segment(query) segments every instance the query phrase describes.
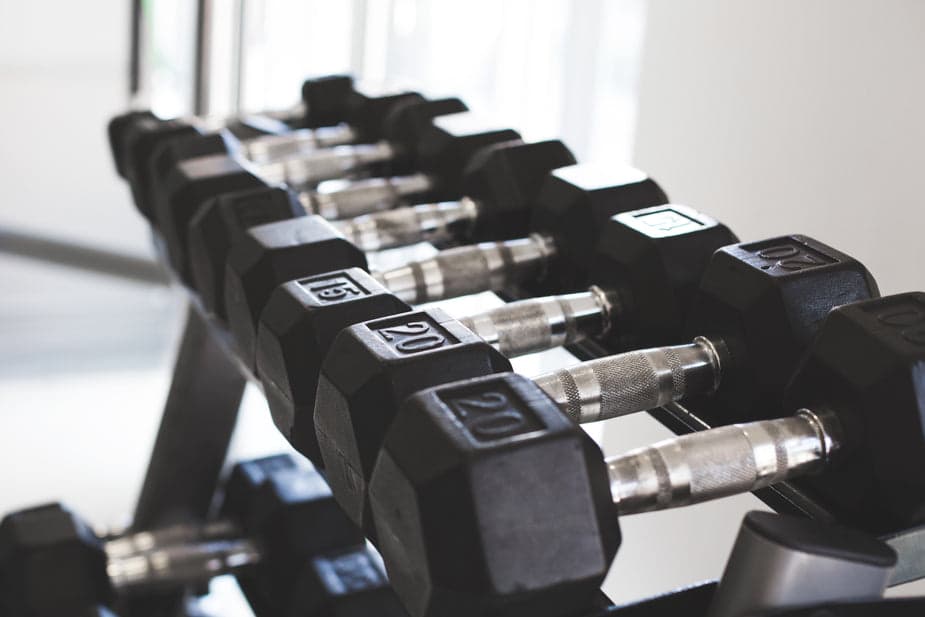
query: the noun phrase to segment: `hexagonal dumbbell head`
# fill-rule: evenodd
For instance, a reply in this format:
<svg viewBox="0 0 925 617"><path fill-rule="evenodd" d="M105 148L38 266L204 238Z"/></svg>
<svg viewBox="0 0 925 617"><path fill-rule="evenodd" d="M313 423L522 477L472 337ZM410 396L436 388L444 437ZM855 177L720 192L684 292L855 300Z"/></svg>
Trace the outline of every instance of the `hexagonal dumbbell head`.
<svg viewBox="0 0 925 617"><path fill-rule="evenodd" d="M347 75L329 75L305 80L301 89L301 97L305 107L305 115L300 125L305 128L316 128L336 125L346 120L347 102L351 95L355 93L353 78Z"/></svg>
<svg viewBox="0 0 925 617"><path fill-rule="evenodd" d="M383 137L391 143L399 155L395 159L373 170L381 175L395 175L411 173L415 167L415 157L417 145L425 131L431 126L435 118L467 111L466 105L459 98L445 98L434 100L410 100L392 106L384 119ZM437 199L436 193L425 198L429 199Z"/></svg>
<svg viewBox="0 0 925 617"><path fill-rule="evenodd" d="M459 195L465 195L477 202L479 209L469 237L476 241L501 240L524 235L527 231L531 210L537 194L547 175L554 169L572 165L576 162L573 154L560 140L530 143L518 141L501 143L481 149L472 156L460 180Z"/></svg>
<svg viewBox="0 0 925 617"><path fill-rule="evenodd" d="M545 616L577 614L593 600L622 539L602 454L594 442L572 422L527 378L508 373L441 386L412 395L403 405L389 432L371 480L370 495L381 550L394 589L414 617L510 614Z"/></svg>
<svg viewBox="0 0 925 617"><path fill-rule="evenodd" d="M402 401L413 392L442 383L510 370L508 361L480 338L438 309L400 314L355 325L340 332L331 346L323 364L317 392L314 419L316 432L329 481L336 498L350 517L370 535L374 532L368 510L367 483L386 432Z"/></svg>
<svg viewBox="0 0 925 617"><path fill-rule="evenodd" d="M534 232L547 233L555 237L557 256L550 264L547 275L540 284L528 286L533 295L560 292L588 285L587 274L598 239L598 234L610 217L619 213L668 203L668 198L659 185L642 171L627 166L609 166L574 165L557 169L548 175L538 193L532 215L531 228Z"/></svg>
<svg viewBox="0 0 925 617"><path fill-rule="evenodd" d="M305 211L295 194L283 187L266 187L224 194L205 203L190 222L188 229L188 259L193 284L205 308L225 320L224 291L225 263L233 245L243 239L248 229L252 227L305 215Z"/></svg>
<svg viewBox="0 0 925 617"><path fill-rule="evenodd" d="M376 615L384 617L406 617L407 615L390 586L380 562L365 545L316 557L302 571L290 609L293 616L308 617L358 617L368 615Z"/></svg>
<svg viewBox="0 0 925 617"><path fill-rule="evenodd" d="M317 555L362 543L362 535L337 505L326 482L317 471L300 466L289 455L279 455L240 463L234 468L228 484L222 510L224 514L240 522L246 534L255 539L262 553L261 562L252 573L245 572L241 575L242 585L250 595L258 594L264 602L284 607L288 602L300 570L309 559Z"/></svg>
<svg viewBox="0 0 925 617"><path fill-rule="evenodd" d="M186 160L215 155L231 154L237 145L233 137L226 131L204 134L195 133L163 141L151 153L143 170L135 179L136 192L143 195L152 212L158 212L165 207L164 203L167 198L166 191L170 188L167 179L173 169Z"/></svg>
<svg viewBox="0 0 925 617"><path fill-rule="evenodd" d="M162 120L153 116L149 118L143 118L129 126L125 132L121 149L123 153L123 167L126 179L131 187L137 208L149 221L156 222L157 217L156 204L149 200L147 191L150 183L146 182L146 176L152 156L161 145L173 139L201 135L201 131L184 120Z"/></svg>
<svg viewBox="0 0 925 617"><path fill-rule="evenodd" d="M107 126L107 134L111 153L117 173L122 179L127 179L125 162L126 152L125 137L135 122L142 121L156 121L157 117L149 110L137 110L118 115L112 118Z"/></svg>
<svg viewBox="0 0 925 617"><path fill-rule="evenodd" d="M187 252L187 232L189 223L203 203L216 196L226 193L267 186L266 182L245 168L230 155L212 155L182 161L166 176L161 198L157 204L157 223L167 247L172 266L186 283L191 282Z"/></svg>
<svg viewBox="0 0 925 617"><path fill-rule="evenodd" d="M361 322L410 311L411 307L387 291L367 273L357 267L288 282L277 288L262 312L257 339L256 364L276 426L297 450L318 465L323 465L315 433L313 418L316 391L322 362L336 335L345 328Z"/></svg>
<svg viewBox="0 0 925 617"><path fill-rule="evenodd" d="M475 154L485 146L522 139L520 134L512 129L501 128L470 112L446 115L435 118L422 132L416 146L416 167L422 172L438 179L442 190L447 198L453 198L462 194L462 180L466 166Z"/></svg>
<svg viewBox="0 0 925 617"><path fill-rule="evenodd" d="M770 418L779 415L785 386L828 312L833 307L878 296L879 292L873 277L859 261L809 237L793 235L725 247L716 252L704 274L685 330L690 337L705 336L723 340L732 360L722 367L722 385L708 403L695 408L712 424L725 424Z"/></svg>
<svg viewBox="0 0 925 617"><path fill-rule="evenodd" d="M846 455L819 475L802 480L831 505L845 522L879 533L897 531L925 522L925 448L925 293L915 292L883 297L840 307L830 312L813 345L796 374L787 395L787 410L803 407L828 409L836 414L845 432Z"/></svg>
<svg viewBox="0 0 925 617"><path fill-rule="evenodd" d="M101 542L86 523L59 504L50 504L6 515L0 524L0 614L14 616L56 617L75 614L101 604L108 604L113 594L106 571L107 558Z"/></svg>
<svg viewBox="0 0 925 617"><path fill-rule="evenodd" d="M398 106L407 103L419 103L427 100L417 92L405 92L378 94L365 94L355 90L348 99L344 119L355 131L359 142L370 142L385 139L387 122L390 113Z"/></svg>
<svg viewBox="0 0 925 617"><path fill-rule="evenodd" d="M612 351L678 343L700 279L714 252L719 248L739 241L725 225L685 205L671 204L617 214L604 223L592 265L590 280L606 293L615 296L611 327L603 342Z"/></svg>
<svg viewBox="0 0 925 617"><path fill-rule="evenodd" d="M260 315L274 289L284 282L326 272L353 267L367 269L366 256L320 216L307 216L250 228L244 239L233 247L226 262L225 279L225 304L229 325L244 362L253 369L255 358L257 328Z"/></svg>

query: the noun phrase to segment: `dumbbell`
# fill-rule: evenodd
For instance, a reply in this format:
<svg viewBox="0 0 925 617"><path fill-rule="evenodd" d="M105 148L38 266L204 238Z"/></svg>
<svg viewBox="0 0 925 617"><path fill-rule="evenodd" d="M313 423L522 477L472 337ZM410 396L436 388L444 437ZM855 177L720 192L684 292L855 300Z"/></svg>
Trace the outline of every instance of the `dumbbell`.
<svg viewBox="0 0 925 617"><path fill-rule="evenodd" d="M515 301L502 307L459 318L461 323L501 351L507 358L593 338L612 351L637 346L676 343L702 273L715 250L737 240L725 226L687 206L669 205L618 214L606 222L591 272L595 287L585 292ZM262 312L257 337L256 366L276 425L298 450L314 461L321 461L313 424L315 396L321 364L338 331L361 322L411 310L411 306L391 294L367 274L356 268L308 277L279 286Z"/></svg>
<svg viewBox="0 0 925 617"><path fill-rule="evenodd" d="M739 401L739 417L768 417L778 412L782 393L815 329L832 306L877 295L877 287L864 265L832 248L803 236L785 236L758 242L726 246L715 252L707 265L685 329L698 333L691 344L644 349L600 358L534 377L535 384L574 422L594 422L640 412L697 394ZM370 535L373 531L366 488L382 443L403 399L415 391L446 382L453 369L445 369L437 361L452 363L459 342L485 341L459 323L420 311L372 320L343 329L327 350L318 381L313 418L318 445L332 492L349 516ZM818 265L787 271L776 256L783 254L792 248L799 256L818 255ZM751 302L719 315L701 310L704 304L740 300L745 295ZM498 371L498 363L476 365L486 374ZM536 322L538 332L556 323L541 318ZM762 305L754 312L756 300Z"/></svg>
<svg viewBox="0 0 925 617"><path fill-rule="evenodd" d="M429 178L443 178L452 184L472 154L485 145L520 138L516 132L483 123L476 117L466 113L453 113L461 104L454 99L407 104L397 107L389 118L397 133L392 141L369 145L347 146L319 151L313 157L279 162L277 180L285 180L289 185L302 186L307 181L338 175L372 160L363 154L372 152L373 160L391 161L391 165L412 166L425 172ZM157 199L157 217L159 228L166 239L176 267L181 273L188 274L188 264L185 260L187 226L199 207L210 198L230 191L266 186L266 182L226 157L218 156L183 161L167 175L161 189L161 197ZM299 201L305 212L334 217L351 212L335 212L339 208L370 208L370 203L313 198L314 193L304 193Z"/></svg>
<svg viewBox="0 0 925 617"><path fill-rule="evenodd" d="M390 586L381 562L377 555L364 544L350 548L331 552L312 558L308 565L301 570L299 579L293 587L293 594L286 617L365 617L369 616L386 617L407 617L407 613Z"/></svg>
<svg viewBox="0 0 925 617"><path fill-rule="evenodd" d="M542 183L531 211L533 235L526 238L485 243L442 251L439 257L427 262L416 262L401 271L431 287L430 293L410 295L408 281L388 270L374 275L385 287L409 303L422 302L425 296L451 297L484 291L510 288L534 279L555 290L577 289L588 285L587 270L604 223L614 214L665 203L668 199L658 185L641 171L624 167L606 169L576 165L554 169ZM367 268L365 254L319 217L301 217L251 228L243 240L233 247L226 262L225 281L225 304L229 326L245 362L253 365L258 318L274 288L286 281L351 267Z"/></svg>
<svg viewBox="0 0 925 617"><path fill-rule="evenodd" d="M494 375L433 388L410 396L393 422L372 475L369 492L379 545L393 586L413 615L450 614L470 601L476 607L512 600L529 588L544 589L541 605L571 588L587 593L603 578L619 537L617 516L684 505L752 490L800 476L814 491L825 487L823 505L831 505L841 520L875 534L925 522L925 478L918 472L925 460L925 437L921 428L925 356L925 293L910 293L868 300L832 309L791 383L786 409L800 409L795 416L720 427L672 439L605 461L599 450L535 382L513 374ZM470 598L460 598L459 589L472 589Z"/></svg>
<svg viewBox="0 0 925 617"><path fill-rule="evenodd" d="M201 135L225 127L229 134L246 141L241 148L250 148L250 154L264 156L283 156L287 151L282 145L288 144L297 151L320 143L340 143L359 138L368 125L356 132L349 126L330 129L326 127L341 123L345 117L352 116L362 121L368 118L372 119L383 114L376 106L376 101L366 105L368 97L355 91L351 78L344 76L331 77L307 80L302 87L303 103L295 112L278 114L282 122L272 123L273 117L249 116L228 121L197 117L162 120L147 111L126 113L113 119L108 128L110 146L118 174L130 182L138 209L150 218L154 207L148 202L147 193L151 180L148 174L148 161L158 146L173 139ZM381 97L384 106L394 102L396 95L408 98L410 93ZM325 129L320 132L288 129L291 125ZM217 143L213 141L211 146L204 144L200 154L214 153ZM366 113L351 115L348 111L359 108ZM286 133L286 138L265 137Z"/></svg>
<svg viewBox="0 0 925 617"><path fill-rule="evenodd" d="M449 202L447 211L440 210L440 204L430 215L434 225L446 228L469 227L467 222L456 219L452 205L464 203L483 212L478 232L481 237L493 233L498 237L505 237L509 229L513 235L525 229L530 206L543 177L554 168L575 163L570 151L559 141L527 143L517 140L487 146L475 152L463 171L453 165L452 175L463 177L451 183L459 185L459 196L466 196L458 202ZM231 246L242 238L249 227L303 216L308 213L300 201L282 189L270 188L223 195L202 206L188 227L188 253L194 286L206 308L224 319L224 286L225 264ZM339 230L339 222L331 223Z"/></svg>
<svg viewBox="0 0 925 617"><path fill-rule="evenodd" d="M99 604L110 605L116 598L207 581L214 576L233 571L253 604L271 607L275 616L287 603L300 571L311 557L362 545L362 536L338 508L323 478L315 471L302 468L289 456L276 456L238 464L230 475L222 510L228 524L240 530L236 535L191 543L173 543L177 538L177 527L143 533L141 538L128 536L107 542L99 538L75 515L57 503L7 515L0 524L0 607L2 614L39 616L71 614L81 607ZM197 535L199 530L192 528L187 535Z"/></svg>
<svg viewBox="0 0 925 617"><path fill-rule="evenodd" d="M364 99L366 106L361 110L368 126L364 136L375 137L375 143L337 144L309 149L285 156L265 157L259 161L254 161L253 150L255 139L243 144L229 141L228 134L193 135L163 141L148 159L148 197L158 216L171 189L170 182L180 181L170 175L185 163L205 158L213 163L212 175L203 171L196 177L197 181L217 184L213 194L220 194L222 181L231 184L243 172L252 172L268 182L286 182L297 187L311 187L321 181L359 173L365 168L374 169L378 162L380 171L387 170L381 164L388 162L388 168L409 168L411 164L411 147L430 121L438 116L460 113L468 108L456 98L428 100L415 93ZM261 138L255 142L261 145L272 139L276 142L292 138L288 135ZM305 191L302 197L314 206L311 192ZM230 155L235 161L226 161Z"/></svg>
<svg viewBox="0 0 925 617"><path fill-rule="evenodd" d="M547 141L536 144L521 144L505 148L483 148L470 159L468 169L449 179L437 175L419 174L411 177L428 192L419 189L415 195L402 194L391 186L380 186L384 179L361 180L353 186L323 194L324 201L336 204L353 198L358 191L363 196L373 189L373 197L379 201L376 212L364 212L357 216L327 216L344 236L364 251L375 251L409 245L424 241L439 245L508 238L525 233L529 220L529 208L544 177L550 170L576 164L573 154L560 141ZM344 212L344 208L335 208L337 214ZM429 199L436 203L423 203Z"/></svg>
<svg viewBox="0 0 925 617"><path fill-rule="evenodd" d="M310 188L313 181L338 176L393 157L399 148L380 143L326 148L256 164L241 157L241 144L229 143L227 134L207 134L164 140L145 162L146 173L139 176L135 193L141 193L151 212L152 220L167 240L171 254L182 249L174 244L185 237L185 226L198 204L209 197L232 191L285 181L296 187ZM375 135L387 136L406 145L414 142L429 121L439 115L459 112L466 108L458 99L425 100L420 95L412 93L373 98L364 97L365 106L359 108L377 121L366 120L367 125L375 124ZM309 209L315 207L310 191L306 190L299 194ZM407 162L408 156L404 153L398 163ZM368 125L367 132L372 135L373 127Z"/></svg>
<svg viewBox="0 0 925 617"><path fill-rule="evenodd" d="M351 76L334 75L306 80L302 86L302 101L290 110L268 111L232 118L189 117L172 119L160 119L149 111L131 111L113 118L108 125L109 143L117 171L122 178L130 179L133 171L139 171L138 163L148 158L158 144L175 137L191 136L224 128L243 138L254 137L240 126L262 118L280 123L279 129L289 128L285 137L278 139L268 137L250 141L244 145L248 153L259 159L271 159L300 152L324 144L347 143L364 139L372 141L380 138L382 118L397 100L420 99L420 95L409 93L370 95L356 90ZM313 134L312 129L321 129Z"/></svg>

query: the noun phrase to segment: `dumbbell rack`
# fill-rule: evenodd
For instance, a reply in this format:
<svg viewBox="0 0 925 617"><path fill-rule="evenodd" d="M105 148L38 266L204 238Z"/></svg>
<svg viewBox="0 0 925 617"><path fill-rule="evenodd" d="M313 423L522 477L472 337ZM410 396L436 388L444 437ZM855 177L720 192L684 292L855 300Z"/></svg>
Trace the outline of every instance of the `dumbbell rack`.
<svg viewBox="0 0 925 617"><path fill-rule="evenodd" d="M237 420L238 411L247 381L260 384L251 372L237 359L229 333L208 315L194 294L189 293L186 322L173 372L170 390L134 517L134 527L140 530L182 520L193 522L206 520L220 484L220 477ZM840 521L839 513L827 508L797 481L780 483L753 493L774 511L804 516L821 521ZM620 607L620 616L676 615L682 607L685 614L700 615L707 609L715 583L705 583L632 607ZM899 561L890 585L897 585L925 577L925 525L882 537L898 552ZM650 416L674 433L680 435L712 428L693 407L673 403L648 411ZM586 341L565 348L580 361L598 358L612 353L593 341ZM155 248L162 262L168 264L162 241L155 236ZM431 245L419 245L419 252L428 253L437 250ZM500 296L505 302L520 298ZM606 609L599 615L606 615L616 609Z"/></svg>

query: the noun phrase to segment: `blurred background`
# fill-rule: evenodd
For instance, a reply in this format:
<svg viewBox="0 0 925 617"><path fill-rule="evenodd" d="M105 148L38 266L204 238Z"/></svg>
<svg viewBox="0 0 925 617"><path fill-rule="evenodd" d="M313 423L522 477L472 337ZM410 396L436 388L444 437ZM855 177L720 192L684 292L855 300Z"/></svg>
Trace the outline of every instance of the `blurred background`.
<svg viewBox="0 0 925 617"><path fill-rule="evenodd" d="M0 307L0 512L49 499L63 499L98 523L120 523L132 510L168 386L174 347L182 325L184 298L169 287L128 281L13 256L13 231L57 238L151 259L148 231L112 167L104 132L107 119L132 104L149 106L165 118L197 111L220 114L284 107L296 101L305 76L350 72L372 87L410 87L433 95L459 95L474 110L520 130L526 139L561 137L582 161L633 162L657 179L675 202L691 204L728 224L744 240L795 232L809 234L863 260L887 293L921 288L925 221L922 145L925 141L925 4L917 0L782 0L772 3L755 0L282 0L173 0L69 2L64 0L0 1L0 113L4 126L0 147ZM743 512L761 504L749 495L691 509L630 517L623 523L625 542L605 590L617 601L637 598L719 575ZM235 457L272 451L281 447L259 395L250 392L236 439ZM628 418L603 428L604 451L615 453L669 434L649 418ZM140 11L137 92L130 98L133 11ZM208 17L203 48L194 45L202 7Z"/></svg>

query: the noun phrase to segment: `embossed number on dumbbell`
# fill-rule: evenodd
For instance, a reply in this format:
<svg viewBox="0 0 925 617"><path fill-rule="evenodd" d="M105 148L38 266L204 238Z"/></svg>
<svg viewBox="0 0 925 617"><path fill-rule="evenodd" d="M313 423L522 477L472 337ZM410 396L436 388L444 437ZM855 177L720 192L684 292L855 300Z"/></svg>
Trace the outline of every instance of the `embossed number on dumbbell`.
<svg viewBox="0 0 925 617"><path fill-rule="evenodd" d="M925 345L925 306L911 299L904 298L900 301L891 304L885 307L877 306L873 313L879 322L897 331L904 340L912 344L920 346Z"/></svg>
<svg viewBox="0 0 925 617"><path fill-rule="evenodd" d="M434 349L450 344L446 335L437 326L426 321L413 321L405 323L388 326L377 330L378 334L397 351L403 354L411 354Z"/></svg>
<svg viewBox="0 0 925 617"><path fill-rule="evenodd" d="M836 263L835 259L818 251L793 243L788 243L769 246L760 246L755 253L759 260L756 265L762 269L772 271L779 268L784 273L801 271Z"/></svg>
<svg viewBox="0 0 925 617"><path fill-rule="evenodd" d="M460 396L451 396L444 400L447 405L473 438L478 441L490 441L533 431L542 428L538 420L532 415L509 394L499 391L481 392Z"/></svg>
<svg viewBox="0 0 925 617"><path fill-rule="evenodd" d="M655 211L649 211L636 217L636 220L642 223L647 227L658 232L672 232L672 235L677 233L681 230L688 230L703 227L702 223L672 208L666 208Z"/></svg>
<svg viewBox="0 0 925 617"><path fill-rule="evenodd" d="M334 303L369 294L367 291L358 285L349 277L344 274L323 278L316 278L300 281L300 285L305 289L320 303Z"/></svg>

